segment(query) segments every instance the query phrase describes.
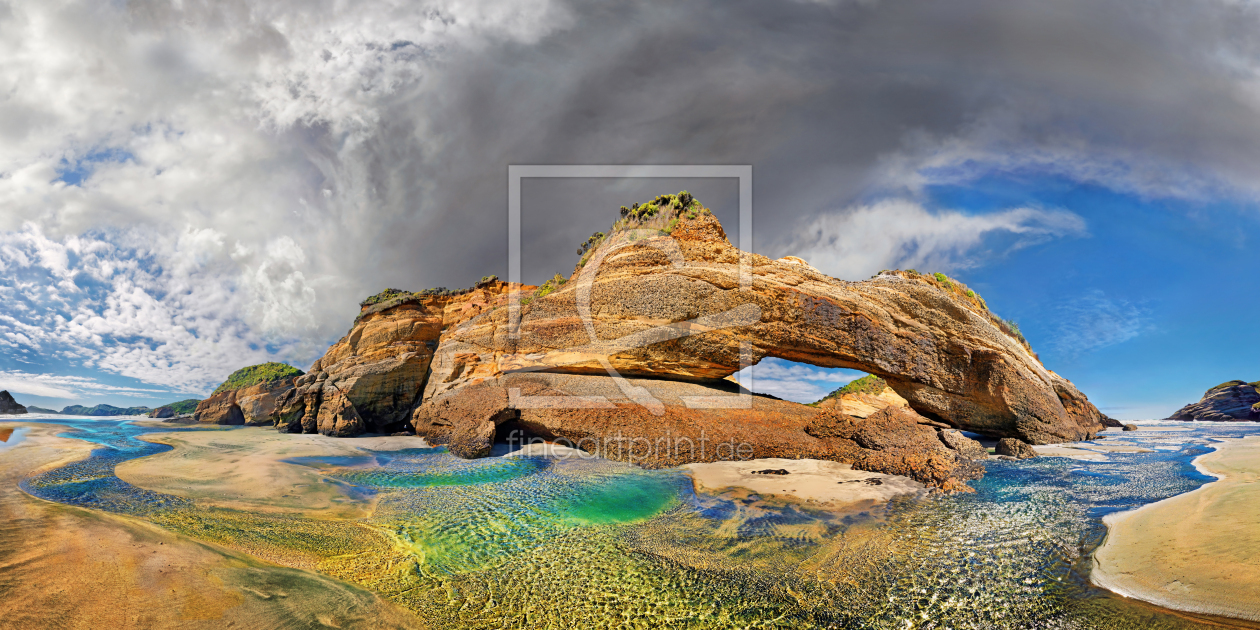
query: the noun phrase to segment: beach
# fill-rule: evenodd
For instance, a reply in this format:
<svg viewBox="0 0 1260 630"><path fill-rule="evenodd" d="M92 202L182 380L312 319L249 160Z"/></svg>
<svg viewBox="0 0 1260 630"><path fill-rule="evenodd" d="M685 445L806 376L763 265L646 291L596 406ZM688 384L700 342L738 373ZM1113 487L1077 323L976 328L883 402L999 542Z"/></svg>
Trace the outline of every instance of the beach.
<svg viewBox="0 0 1260 630"><path fill-rule="evenodd" d="M1194 465L1202 472L1219 478L1196 490L1126 512L1111 515L1103 519L1110 529L1104 544L1094 552L1093 583L1123 595L1179 610L1260 621L1260 529L1260 440L1260 435L1221 442L1216 451L1197 457Z"/></svg>

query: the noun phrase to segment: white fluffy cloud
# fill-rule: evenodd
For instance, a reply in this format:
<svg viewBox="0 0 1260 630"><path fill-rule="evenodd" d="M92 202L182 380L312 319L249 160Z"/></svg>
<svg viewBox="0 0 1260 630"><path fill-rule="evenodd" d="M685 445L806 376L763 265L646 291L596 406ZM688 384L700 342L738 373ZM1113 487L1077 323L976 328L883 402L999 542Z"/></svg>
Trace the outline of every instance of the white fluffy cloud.
<svg viewBox="0 0 1260 630"><path fill-rule="evenodd" d="M862 373L849 370L818 368L774 358L767 358L757 364L736 372L733 376L740 384L754 392L768 394L787 400L805 403L817 401L835 389L856 379L862 377Z"/></svg>
<svg viewBox="0 0 1260 630"><path fill-rule="evenodd" d="M427 73L438 72L445 54L501 42L530 43L567 23L566 12L550 2L435 2L423 8L404 1L273 3L137 1L118 3L57 0L0 4L0 161L0 350L20 363L47 356L187 391L206 391L236 367L267 360L287 360L305 367L348 320L378 259L377 244L389 235L399 209L364 148L388 124L390 107L423 91ZM434 155L446 140L418 128L410 143Z"/></svg>
<svg viewBox="0 0 1260 630"><path fill-rule="evenodd" d="M976 250L989 235L1004 234L1016 237L1012 247L1019 247L1050 238L1087 234L1085 220L1070 211L1020 208L985 214L967 214L955 211L932 211L913 201L888 200L817 217L783 249L806 260L822 271L845 279L863 279L883 269L912 268L924 271L953 270L976 265Z"/></svg>
<svg viewBox="0 0 1260 630"><path fill-rule="evenodd" d="M46 374L34 374L16 370L0 370L0 390L5 390L15 394L25 394L44 397L79 400L91 395L110 394L133 397L149 397L167 393L167 390L110 386L87 377L62 376Z"/></svg>

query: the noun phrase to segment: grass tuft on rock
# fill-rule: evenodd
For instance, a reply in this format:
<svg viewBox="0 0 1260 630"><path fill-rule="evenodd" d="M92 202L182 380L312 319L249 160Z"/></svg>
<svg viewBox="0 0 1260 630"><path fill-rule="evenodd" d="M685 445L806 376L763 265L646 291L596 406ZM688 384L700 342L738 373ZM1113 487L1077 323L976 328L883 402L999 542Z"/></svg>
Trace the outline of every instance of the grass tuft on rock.
<svg viewBox="0 0 1260 630"><path fill-rule="evenodd" d="M215 389L212 395L257 384L271 382L291 376L301 376L305 372L287 364L275 362L266 363L242 368L234 372L220 385Z"/></svg>
<svg viewBox="0 0 1260 630"><path fill-rule="evenodd" d="M877 376L868 374L849 383L835 390L820 400L810 404L815 406L824 401L847 394L860 394L877 395L883 391L888 385L883 379Z"/></svg>

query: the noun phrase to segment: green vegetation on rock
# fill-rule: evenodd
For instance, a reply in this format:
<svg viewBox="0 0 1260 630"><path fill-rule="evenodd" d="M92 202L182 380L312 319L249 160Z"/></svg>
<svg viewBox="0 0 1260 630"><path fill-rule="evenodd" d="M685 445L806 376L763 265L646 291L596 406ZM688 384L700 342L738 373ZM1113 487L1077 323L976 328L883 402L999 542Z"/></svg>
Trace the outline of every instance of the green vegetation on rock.
<svg viewBox="0 0 1260 630"><path fill-rule="evenodd" d="M214 390L213 394L232 390L257 384L275 381L290 376L302 376L304 372L287 364L275 362L269 362L263 364L242 368L234 372L218 387Z"/></svg>
<svg viewBox="0 0 1260 630"><path fill-rule="evenodd" d="M201 399L189 399L163 405L160 405L156 408L169 407L174 411L176 415L184 415L194 413Z"/></svg>
<svg viewBox="0 0 1260 630"><path fill-rule="evenodd" d="M810 405L817 405L826 400L848 394L861 394L878 395L887 387L887 383L881 378L877 376L868 374L849 383L835 390L823 398Z"/></svg>
<svg viewBox="0 0 1260 630"><path fill-rule="evenodd" d="M140 406L136 407L122 408L104 404L99 404L92 407L88 407L80 405L72 405L64 407L60 413L67 415L102 416L119 416L142 415L148 414L152 409L148 407Z"/></svg>
<svg viewBox="0 0 1260 630"><path fill-rule="evenodd" d="M1212 391L1225 388L1234 387L1240 385L1249 384L1244 381L1240 380L1232 380L1220 384L1209 389L1208 392Z"/></svg>

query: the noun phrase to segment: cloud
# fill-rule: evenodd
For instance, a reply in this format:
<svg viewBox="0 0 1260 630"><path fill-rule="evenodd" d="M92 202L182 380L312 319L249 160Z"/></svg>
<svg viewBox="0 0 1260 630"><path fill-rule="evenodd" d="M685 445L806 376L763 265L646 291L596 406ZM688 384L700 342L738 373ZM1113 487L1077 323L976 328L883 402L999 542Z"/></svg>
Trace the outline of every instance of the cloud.
<svg viewBox="0 0 1260 630"><path fill-rule="evenodd" d="M1102 290L1094 290L1061 308L1062 318L1053 345L1058 351L1070 356L1076 356L1128 341L1154 329L1150 312L1145 308L1122 299L1108 297Z"/></svg>
<svg viewBox="0 0 1260 630"><path fill-rule="evenodd" d="M1086 224L1081 217L1068 211L1019 208L985 214L967 214L955 211L931 211L916 202L904 200L888 200L874 204L850 208L843 211L819 216L809 223L781 249L803 258L822 271L846 279L863 279L883 269L912 268L924 271L948 271L975 266L979 248L987 236L999 233L1014 236L1015 240L1006 250L1022 247L1054 237L1086 235Z"/></svg>
<svg viewBox="0 0 1260 630"><path fill-rule="evenodd" d="M20 363L44 353L64 354L82 365L170 386L208 388L234 367L274 358L306 366L347 329L359 300L386 287L466 286L487 273L506 275L507 164L754 164L757 242L810 250L763 253L801 255L825 270L858 278L886 266L956 267L983 263L985 235L1009 235L1018 243L1081 233L1064 210L1014 209L979 217L913 206L925 186L998 174L1046 173L1151 197L1260 199L1253 171L1260 144L1259 7L1236 3L1173 3L1140 12L1123 0L908 2L761 2L605 3L373 0L328 2L10 0L0 16L0 287L0 358ZM607 225L629 192L610 181L586 195L531 207L531 229L572 245ZM573 247L547 247L525 265L545 270L571 269ZM904 199L890 215L927 223L923 229L881 223L869 199ZM848 234L892 230L873 246ZM722 198L718 215L731 224L734 209ZM813 226L808 239L793 237L802 226Z"/></svg>
<svg viewBox="0 0 1260 630"><path fill-rule="evenodd" d="M100 383L92 378L43 374L35 374L11 370L0 370L0 390L6 390L14 393L53 398L79 400L91 395L110 394L127 397L150 398L155 394L171 393L167 390L112 386Z"/></svg>
<svg viewBox="0 0 1260 630"><path fill-rule="evenodd" d="M862 374L846 370L818 368L773 358L767 358L754 365L739 371L733 375L740 384L755 392L769 394L787 400L798 402L813 402L819 400L838 387L860 378Z"/></svg>
<svg viewBox="0 0 1260 630"><path fill-rule="evenodd" d="M51 239L32 223L19 232L0 233L0 287L12 309L0 316L0 348L7 347L10 356L64 360L184 391L205 391L241 365L274 359L306 358L313 346L294 334L309 327L313 291L293 265L301 263L302 252L288 236L270 240L262 251L228 251L222 235L211 230L188 230L172 243L149 243L132 232L104 231L94 236Z"/></svg>

